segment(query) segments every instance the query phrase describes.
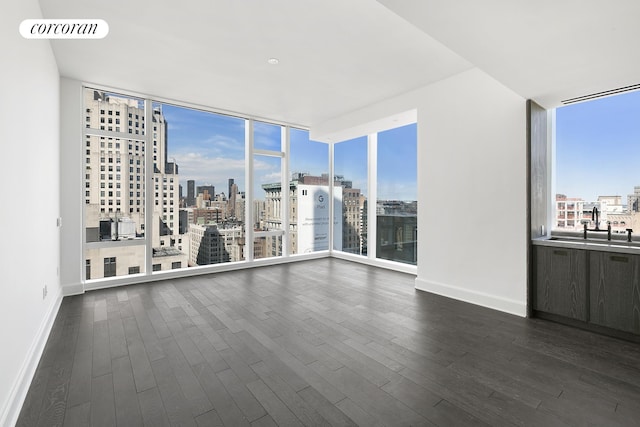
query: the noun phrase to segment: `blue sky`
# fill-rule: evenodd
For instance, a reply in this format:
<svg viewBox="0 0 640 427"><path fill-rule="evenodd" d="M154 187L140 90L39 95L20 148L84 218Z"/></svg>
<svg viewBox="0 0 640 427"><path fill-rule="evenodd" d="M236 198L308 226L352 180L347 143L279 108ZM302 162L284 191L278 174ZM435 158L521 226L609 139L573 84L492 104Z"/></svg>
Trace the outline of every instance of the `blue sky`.
<svg viewBox="0 0 640 427"><path fill-rule="evenodd" d="M241 191L245 191L244 148L245 131L243 119L163 104L162 109L168 124L168 158L176 161L179 167L180 183L186 196L187 180L194 179L197 185L214 185L217 193L227 192L229 178L233 178ZM378 199L416 200L416 125L410 125L379 134ZM291 129L290 172L306 172L316 176L328 172L328 144L309 140L307 131ZM342 174L366 195L367 165L366 136L353 141L336 144L336 174ZM254 195L256 199L264 195L259 185L266 183L279 182L281 174L280 159L274 157L254 156ZM280 151L280 126L259 122L254 122L254 145L256 149Z"/></svg>
<svg viewBox="0 0 640 427"><path fill-rule="evenodd" d="M360 189L362 194L368 195L367 187L368 183L367 172L367 164L368 160L367 149L367 136L341 142L334 145L334 170L336 175L342 175L347 180L351 180L354 188Z"/></svg>
<svg viewBox="0 0 640 427"><path fill-rule="evenodd" d="M417 161L416 157L417 143L417 124L413 124L378 133L378 139L377 198L381 200L399 200L410 201L417 200ZM364 195L368 195L367 186L367 137L361 137L346 141L337 143L334 150L335 156L335 174L344 175L345 179L352 180L354 188L359 188Z"/></svg>
<svg viewBox="0 0 640 427"><path fill-rule="evenodd" d="M179 168L180 183L183 188L183 196L187 193L187 180L194 179L197 185L214 185L217 193L221 192L228 193L228 178L233 178L242 192L244 188L245 172L244 120L238 118L163 104L162 110L168 125L168 159L175 159Z"/></svg>
<svg viewBox="0 0 640 427"><path fill-rule="evenodd" d="M378 200L401 200L408 201L417 200L417 124L412 124L378 133L378 147L377 196Z"/></svg>
<svg viewBox="0 0 640 427"><path fill-rule="evenodd" d="M637 163L640 159L640 92L638 91L557 108L556 116L556 192L572 197L578 197L588 201L596 200L599 195L620 195L626 205L626 195L633 193L633 187L640 184L640 168Z"/></svg>
<svg viewBox="0 0 640 427"><path fill-rule="evenodd" d="M318 176L324 173L328 174L329 148L328 144L316 141L309 140L309 135L307 131L292 128L290 138L290 168L292 173L297 172L306 172L312 175Z"/></svg>

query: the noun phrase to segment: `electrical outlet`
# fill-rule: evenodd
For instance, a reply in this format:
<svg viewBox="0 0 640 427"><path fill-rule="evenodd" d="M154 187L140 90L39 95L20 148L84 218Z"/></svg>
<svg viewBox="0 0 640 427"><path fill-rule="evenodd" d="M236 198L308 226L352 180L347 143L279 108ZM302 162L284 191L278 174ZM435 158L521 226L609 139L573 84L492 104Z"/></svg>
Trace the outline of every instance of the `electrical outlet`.
<svg viewBox="0 0 640 427"><path fill-rule="evenodd" d="M43 299L45 299L47 295L48 292L47 285L45 285L42 290L43 295Z"/></svg>
<svg viewBox="0 0 640 427"><path fill-rule="evenodd" d="M57 227L61 227L62 223L62 218L60 217L58 217L56 221Z"/></svg>

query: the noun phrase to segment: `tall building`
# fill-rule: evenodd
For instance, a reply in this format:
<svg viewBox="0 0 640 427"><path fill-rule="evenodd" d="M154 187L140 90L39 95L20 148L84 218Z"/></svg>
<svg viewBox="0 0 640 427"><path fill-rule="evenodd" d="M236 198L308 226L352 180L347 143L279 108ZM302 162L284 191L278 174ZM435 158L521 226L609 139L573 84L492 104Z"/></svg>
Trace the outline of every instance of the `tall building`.
<svg viewBox="0 0 640 427"><path fill-rule="evenodd" d="M188 180L187 183L187 191L186 206L189 207L194 205L195 203L195 199L196 195L195 190L195 181L193 180Z"/></svg>
<svg viewBox="0 0 640 427"><path fill-rule="evenodd" d="M259 230L264 227L266 205L264 200L253 200L253 212L252 225L254 229Z"/></svg>
<svg viewBox="0 0 640 427"><path fill-rule="evenodd" d="M204 185L200 186L197 186L196 191L197 191L197 195L201 195L203 196L203 200L205 200L209 201L214 199L215 197L215 187L212 185Z"/></svg>
<svg viewBox="0 0 640 427"><path fill-rule="evenodd" d="M236 192L235 197L235 208L234 217L233 217L236 222L243 223L245 222L246 206L245 192Z"/></svg>
<svg viewBox="0 0 640 427"><path fill-rule="evenodd" d="M360 234L361 226L361 195L359 190L350 188L351 182L337 176L334 182L334 216L329 213L328 175L314 176L302 173L295 173L289 185L289 225L290 229L289 252L293 254L329 249L329 223L333 216L334 226L334 246L342 249L347 238L354 252L358 252L363 240ZM265 195L264 218L253 218L260 223L259 230L282 230L281 216L282 204L282 197L287 195L282 192L282 187L280 183L262 184ZM281 250L274 236L271 244L267 243L267 250L271 249L272 256L281 255Z"/></svg>
<svg viewBox="0 0 640 427"><path fill-rule="evenodd" d="M204 265L238 261L244 259L244 233L241 226L234 226L224 227L217 224L190 224L189 229L190 246L189 257L189 265Z"/></svg>
<svg viewBox="0 0 640 427"><path fill-rule="evenodd" d="M146 126L144 108L140 101L95 90L86 90L84 95L85 127L103 132L99 135L87 135L85 143L85 221L88 241L135 239L144 237L149 227L145 227L145 194L153 195L153 233L151 237L153 247L172 246L178 234L179 218L178 165L167 160L167 124L160 108L153 109L151 126ZM86 250L86 264L92 267L87 271L90 277L97 278L113 272L117 275L132 274L143 269L138 248L126 249L121 247L112 249L96 248ZM146 152L152 148L153 173L151 190L145 192L145 176ZM146 147L143 139L146 132L152 132L153 147ZM122 138L123 133L131 135L131 139ZM110 258L109 268L103 260Z"/></svg>
<svg viewBox="0 0 640 427"><path fill-rule="evenodd" d="M228 214L227 212L228 217L232 218L236 218L236 207L238 191L238 187L236 183L232 183L229 189L228 204Z"/></svg>
<svg viewBox="0 0 640 427"><path fill-rule="evenodd" d="M188 233L189 215L187 211L187 209L180 209L179 212L179 235L183 235Z"/></svg>
<svg viewBox="0 0 640 427"><path fill-rule="evenodd" d="M360 190L347 187L343 187L342 192L343 201L342 226L343 235L342 240L342 250L350 253L361 254L362 237L362 211Z"/></svg>
<svg viewBox="0 0 640 427"><path fill-rule="evenodd" d="M227 195L229 196L231 195L232 187L234 184L234 180L233 178L229 178L228 181L228 190Z"/></svg>

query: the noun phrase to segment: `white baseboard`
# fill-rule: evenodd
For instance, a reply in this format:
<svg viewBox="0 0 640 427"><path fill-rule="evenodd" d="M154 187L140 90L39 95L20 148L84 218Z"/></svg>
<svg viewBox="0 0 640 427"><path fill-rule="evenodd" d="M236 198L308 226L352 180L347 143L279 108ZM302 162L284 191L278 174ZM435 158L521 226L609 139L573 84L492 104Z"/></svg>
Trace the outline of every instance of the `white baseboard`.
<svg viewBox="0 0 640 427"><path fill-rule="evenodd" d="M59 291L54 302L50 307L44 318L26 355L22 366L15 381L8 398L4 405L0 414L0 426L14 426L17 421L25 399L38 365L60 307L64 295Z"/></svg>
<svg viewBox="0 0 640 427"><path fill-rule="evenodd" d="M485 307L515 315L522 317L526 317L526 301L523 302L494 295L467 289L427 280L416 278L415 283L415 288L424 291Z"/></svg>
<svg viewBox="0 0 640 427"><path fill-rule="evenodd" d="M76 284L72 284L64 285L63 288L62 293L64 297L83 294L85 292L83 283L78 283Z"/></svg>
<svg viewBox="0 0 640 427"><path fill-rule="evenodd" d="M416 275L417 273L417 266L408 264L381 259L378 258L372 259L365 256L348 253L336 250L332 251L330 257L350 261L358 263L405 273Z"/></svg>

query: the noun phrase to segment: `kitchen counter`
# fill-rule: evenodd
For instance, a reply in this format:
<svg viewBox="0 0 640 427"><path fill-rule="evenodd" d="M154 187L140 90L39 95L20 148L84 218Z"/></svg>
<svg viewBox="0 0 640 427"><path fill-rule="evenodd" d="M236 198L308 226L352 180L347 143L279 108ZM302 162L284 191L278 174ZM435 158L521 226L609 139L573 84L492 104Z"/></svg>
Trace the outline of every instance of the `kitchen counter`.
<svg viewBox="0 0 640 427"><path fill-rule="evenodd" d="M543 237L532 240L532 244L536 246L540 246L557 247L608 252L632 254L640 254L640 241L628 242L625 240L613 240L609 241L605 238L590 238L586 239L575 237L557 237Z"/></svg>
<svg viewBox="0 0 640 427"><path fill-rule="evenodd" d="M532 283L531 291L533 315L635 341L640 341L640 242L628 242L623 240L589 239L564 236L532 240Z"/></svg>

